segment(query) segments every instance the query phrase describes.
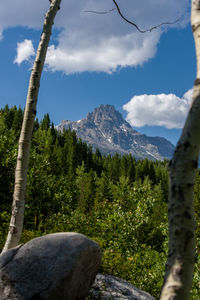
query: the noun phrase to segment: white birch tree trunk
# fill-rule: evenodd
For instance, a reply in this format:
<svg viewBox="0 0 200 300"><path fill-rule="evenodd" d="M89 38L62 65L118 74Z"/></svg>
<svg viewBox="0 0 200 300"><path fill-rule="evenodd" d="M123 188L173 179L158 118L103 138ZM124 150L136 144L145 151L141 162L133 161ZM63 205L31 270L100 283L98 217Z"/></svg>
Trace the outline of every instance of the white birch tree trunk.
<svg viewBox="0 0 200 300"><path fill-rule="evenodd" d="M48 46L51 34L52 25L57 12L60 7L61 0L50 0L51 4L49 9L45 17L44 23L39 45L37 51L36 57L31 74L29 84L24 115L22 127L19 140L17 161L15 173L15 181L13 199L12 209L12 213L10 223L9 230L6 242L2 252L4 252L10 248L14 247L18 244L20 240L23 227L24 216L25 198L26 187L27 177L27 173L29 158L29 154L32 134L36 112L36 107L38 95L40 84L40 80L46 56Z"/></svg>
<svg viewBox="0 0 200 300"><path fill-rule="evenodd" d="M169 245L168 258L166 266L166 273L160 300L190 300L190 290L192 285L193 273L193 268L195 260L195 231L194 208L193 201L196 169L198 165L198 159L200 147L200 0L192 0L191 21L196 48L197 66L197 77L194 84L193 97L192 105L189 112L188 116L179 141L176 147L174 155L169 167L170 171L170 185L168 211L169 225Z"/></svg>

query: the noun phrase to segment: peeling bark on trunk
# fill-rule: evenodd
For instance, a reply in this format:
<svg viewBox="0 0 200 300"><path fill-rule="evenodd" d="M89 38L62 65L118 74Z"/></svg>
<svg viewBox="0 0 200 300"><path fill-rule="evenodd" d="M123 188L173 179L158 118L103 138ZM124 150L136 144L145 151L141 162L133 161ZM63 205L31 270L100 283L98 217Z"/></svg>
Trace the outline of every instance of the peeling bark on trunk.
<svg viewBox="0 0 200 300"><path fill-rule="evenodd" d="M15 173L15 184L14 189L12 209L12 213L9 230L6 242L2 252L4 252L10 248L14 247L18 244L20 240L23 227L24 214L25 198L26 187L27 177L27 173L29 158L29 153L32 134L36 112L36 107L38 95L40 84L40 80L46 56L48 45L50 39L53 22L57 12L60 7L61 0L52 0L48 11L45 17L43 28L39 45L37 51L36 57L30 78L26 102L26 104L23 121L21 132L19 140L17 161Z"/></svg>
<svg viewBox="0 0 200 300"><path fill-rule="evenodd" d="M182 134L178 143L172 160L169 165L170 173L170 185L168 211L169 223L169 247L165 278L160 300L189 300L193 276L193 270L195 259L195 231L194 208L193 200L196 169L198 165L198 159L200 147L200 0L192 0L191 23L196 47L197 67L197 78L194 83L193 100Z"/></svg>

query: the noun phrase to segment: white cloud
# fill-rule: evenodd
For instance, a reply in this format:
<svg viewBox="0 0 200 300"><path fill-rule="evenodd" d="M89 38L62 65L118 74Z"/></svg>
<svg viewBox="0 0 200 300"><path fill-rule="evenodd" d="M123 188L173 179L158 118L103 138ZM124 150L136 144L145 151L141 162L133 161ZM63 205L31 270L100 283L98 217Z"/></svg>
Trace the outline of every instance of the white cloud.
<svg viewBox="0 0 200 300"><path fill-rule="evenodd" d="M0 27L0 42L3 38L3 31Z"/></svg>
<svg viewBox="0 0 200 300"><path fill-rule="evenodd" d="M19 66L23 61L29 61L30 57L35 55L35 51L31 40L29 40L25 39L23 42L17 43L17 55L14 61L15 64L16 62Z"/></svg>
<svg viewBox="0 0 200 300"><path fill-rule="evenodd" d="M57 48L53 45L49 47L46 60L48 68L54 71L58 70L63 71L67 74L86 71L101 71L109 73L116 70L117 67L135 66L143 64L146 61L154 56L156 52L156 43L158 42L160 35L157 31L150 35L146 35L145 38L136 33L132 34L128 34L121 38L115 37L110 37L105 40L103 39L97 43L89 42L87 47L83 47L79 49L69 49L67 42L71 40L70 34L66 39L66 44L61 43ZM127 49L131 49L128 52Z"/></svg>
<svg viewBox="0 0 200 300"><path fill-rule="evenodd" d="M175 128L182 128L188 112L192 99L192 89L184 94L182 98L178 97L173 94L145 95L135 96L127 103L122 107L127 113L127 121L133 126L137 127L141 127L146 125L153 126L163 126L170 129Z"/></svg>
<svg viewBox="0 0 200 300"><path fill-rule="evenodd" d="M1 1L0 6L0 28L4 29L17 26L25 26L31 28L33 28L40 29L44 18L45 11L48 9L49 3L47 0L14 0L16 1L11 0L7 0L5 1Z"/></svg>
<svg viewBox="0 0 200 300"><path fill-rule="evenodd" d="M128 0L118 0L119 6L126 17L135 22L143 29L147 28L166 21L175 21L179 16L183 16L183 20L173 25L160 28L147 34L139 34L134 27L125 22L116 11L108 14L101 15L83 12L89 10L104 11L114 8L113 0L69 0L61 2L61 8L56 17L55 26L60 29L60 33L57 39L56 45L52 45L49 49L47 60L47 65L49 69L54 71L59 70L67 74L86 71L102 71L110 73L120 67L141 65L155 56L159 40L162 33L169 28L172 28L184 26L189 20L188 15L189 5L188 0L142 0L138 1ZM44 15L48 7L48 0L7 0L1 2L0 17L0 28L5 28L17 26L25 26L31 28L41 28L43 21Z"/></svg>

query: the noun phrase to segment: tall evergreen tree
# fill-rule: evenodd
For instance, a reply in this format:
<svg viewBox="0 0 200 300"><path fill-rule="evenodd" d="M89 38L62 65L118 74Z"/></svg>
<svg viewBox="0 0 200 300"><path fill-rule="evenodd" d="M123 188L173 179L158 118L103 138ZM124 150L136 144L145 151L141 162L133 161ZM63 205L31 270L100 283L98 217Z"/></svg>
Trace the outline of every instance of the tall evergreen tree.
<svg viewBox="0 0 200 300"><path fill-rule="evenodd" d="M50 119L49 114L45 114L42 121L41 122L41 129L44 130L48 130L50 127Z"/></svg>

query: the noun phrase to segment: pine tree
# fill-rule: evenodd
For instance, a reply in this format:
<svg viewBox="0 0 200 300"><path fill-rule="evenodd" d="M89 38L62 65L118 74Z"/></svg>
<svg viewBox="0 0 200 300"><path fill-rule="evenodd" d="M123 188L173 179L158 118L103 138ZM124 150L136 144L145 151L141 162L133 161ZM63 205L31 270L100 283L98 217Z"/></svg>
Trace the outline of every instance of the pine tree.
<svg viewBox="0 0 200 300"><path fill-rule="evenodd" d="M49 114L45 114L42 121L41 122L41 130L48 130L50 127L50 123L51 123L50 119Z"/></svg>

